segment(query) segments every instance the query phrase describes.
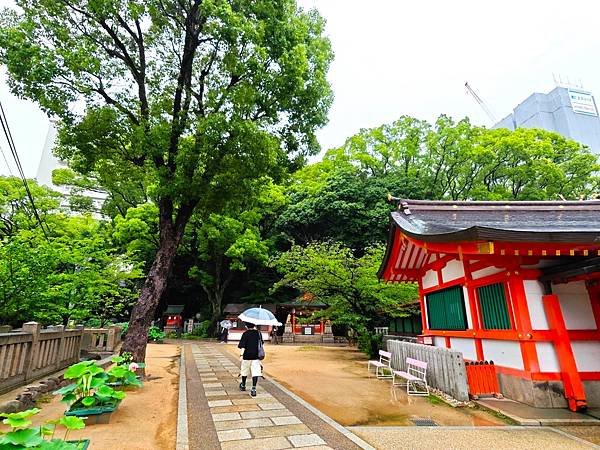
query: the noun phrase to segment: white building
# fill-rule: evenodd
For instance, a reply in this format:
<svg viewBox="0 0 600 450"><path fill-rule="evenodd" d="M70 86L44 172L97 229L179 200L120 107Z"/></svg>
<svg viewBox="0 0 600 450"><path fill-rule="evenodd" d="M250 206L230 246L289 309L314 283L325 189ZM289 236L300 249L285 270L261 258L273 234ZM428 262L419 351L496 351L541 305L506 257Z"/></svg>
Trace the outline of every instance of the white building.
<svg viewBox="0 0 600 450"><path fill-rule="evenodd" d="M63 194L66 197L61 206L70 209L69 197L75 193L74 188L66 186L55 185L52 180L52 172L57 169L69 168L65 162L58 159L52 152L55 147L58 132L55 119L51 119L39 164L36 176L36 181L40 184L48 187ZM104 202L107 197L107 193L102 193L86 190L76 191L76 194L87 197L92 199L94 215L99 218L101 209Z"/></svg>

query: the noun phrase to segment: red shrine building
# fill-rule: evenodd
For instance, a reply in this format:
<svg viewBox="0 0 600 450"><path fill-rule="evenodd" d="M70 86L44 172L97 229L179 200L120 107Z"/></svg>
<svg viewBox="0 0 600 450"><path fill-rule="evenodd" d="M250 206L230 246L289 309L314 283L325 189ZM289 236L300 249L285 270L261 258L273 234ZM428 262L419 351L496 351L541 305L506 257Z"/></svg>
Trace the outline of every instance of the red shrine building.
<svg viewBox="0 0 600 450"><path fill-rule="evenodd" d="M460 350L465 360L494 361L501 391L506 397L539 407L569 407L572 411L600 405L600 201L524 202L459 202L398 200L398 210L392 213L387 250L378 275L381 279L391 282L416 282L419 288L423 335L431 336L432 345Z"/></svg>

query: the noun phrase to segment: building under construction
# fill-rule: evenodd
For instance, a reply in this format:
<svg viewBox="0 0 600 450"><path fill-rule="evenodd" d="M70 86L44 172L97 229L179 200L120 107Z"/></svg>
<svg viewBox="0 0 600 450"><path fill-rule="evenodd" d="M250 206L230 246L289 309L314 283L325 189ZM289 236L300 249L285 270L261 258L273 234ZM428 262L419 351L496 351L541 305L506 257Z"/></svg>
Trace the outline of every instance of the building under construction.
<svg viewBox="0 0 600 450"><path fill-rule="evenodd" d="M600 120L594 98L592 93L579 88L558 86L547 94L539 93L534 93L514 108L513 112L495 124L492 128L506 128L512 130L520 127L527 128L539 128L556 132L587 146L596 154L600 154Z"/></svg>

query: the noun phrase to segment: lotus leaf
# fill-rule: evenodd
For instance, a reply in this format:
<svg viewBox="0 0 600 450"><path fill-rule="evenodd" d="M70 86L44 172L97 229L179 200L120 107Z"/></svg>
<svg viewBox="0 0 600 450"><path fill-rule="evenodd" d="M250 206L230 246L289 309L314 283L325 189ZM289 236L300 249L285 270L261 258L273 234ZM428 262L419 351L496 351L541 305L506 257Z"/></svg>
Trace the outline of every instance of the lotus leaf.
<svg viewBox="0 0 600 450"><path fill-rule="evenodd" d="M63 426L69 430L73 430L82 429L86 426L84 420L78 417L70 416L63 416L59 419L59 423Z"/></svg>

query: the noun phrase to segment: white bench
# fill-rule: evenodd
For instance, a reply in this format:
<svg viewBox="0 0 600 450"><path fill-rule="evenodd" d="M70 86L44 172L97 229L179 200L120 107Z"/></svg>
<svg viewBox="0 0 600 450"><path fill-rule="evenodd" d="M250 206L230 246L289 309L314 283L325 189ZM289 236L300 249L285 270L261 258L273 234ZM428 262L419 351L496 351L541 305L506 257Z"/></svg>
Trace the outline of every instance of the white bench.
<svg viewBox="0 0 600 450"><path fill-rule="evenodd" d="M370 367L373 366L376 368L375 373L377 377L381 379L386 378L392 379L393 377L391 365L391 359L392 355L391 352L387 352L379 349L379 360L368 360L368 371L370 375ZM386 369L388 373L386 375Z"/></svg>
<svg viewBox="0 0 600 450"><path fill-rule="evenodd" d="M421 361L408 357L406 359L407 371L393 370L392 379L392 385L395 386L397 385L402 386L406 385L408 395L425 396L429 396L429 388L426 380L427 362ZM394 379L397 377L401 378L405 382L396 383ZM420 387L424 387L424 389L419 389Z"/></svg>

